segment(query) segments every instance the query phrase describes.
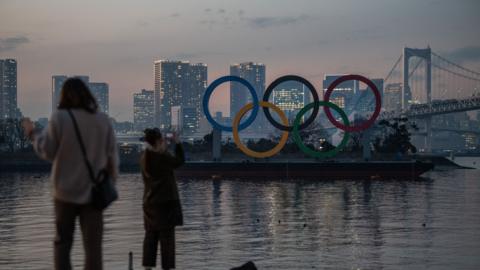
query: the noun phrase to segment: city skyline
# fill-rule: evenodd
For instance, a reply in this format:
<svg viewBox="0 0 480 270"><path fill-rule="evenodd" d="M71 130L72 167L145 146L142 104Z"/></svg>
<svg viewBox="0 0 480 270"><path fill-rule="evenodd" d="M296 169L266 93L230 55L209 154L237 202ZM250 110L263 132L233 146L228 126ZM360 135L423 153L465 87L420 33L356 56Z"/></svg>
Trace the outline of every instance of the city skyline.
<svg viewBox="0 0 480 270"><path fill-rule="evenodd" d="M94 82L90 81L90 77L85 75L69 75L71 76L63 75L52 75L51 94L51 112L56 111L60 98L61 90L64 83L69 77L73 77L80 78L88 87L90 91L95 98L97 102L100 111L104 113L109 114L109 87L108 83L104 82Z"/></svg>
<svg viewBox="0 0 480 270"><path fill-rule="evenodd" d="M87 74L108 82L112 91L110 112L122 120L132 120L131 89L153 89L152 61L156 59L187 60L206 63L209 67L209 83L214 79L228 74L228 68L232 63L250 61L262 62L269 67L266 80L267 84L277 77L286 74L297 74L306 77L319 89L322 85L323 73L359 73L371 78L384 78L404 46L424 47L428 45L449 58L473 69L480 70L480 38L476 27L480 22L476 11L480 9L479 1L405 1L389 2L369 0L368 4L355 1L265 1L256 5L243 1L214 1L152 2L146 1L126 2L116 1L114 7L93 1L66 3L61 1L23 2L6 0L0 4L0 58L15 58L19 64L18 103L24 114L35 118L49 116L50 100L44 93L50 91L50 77L55 74ZM228 91L219 91L212 101L216 109L228 114ZM94 19L85 21L83 16L72 14L70 10L89 12Z"/></svg>

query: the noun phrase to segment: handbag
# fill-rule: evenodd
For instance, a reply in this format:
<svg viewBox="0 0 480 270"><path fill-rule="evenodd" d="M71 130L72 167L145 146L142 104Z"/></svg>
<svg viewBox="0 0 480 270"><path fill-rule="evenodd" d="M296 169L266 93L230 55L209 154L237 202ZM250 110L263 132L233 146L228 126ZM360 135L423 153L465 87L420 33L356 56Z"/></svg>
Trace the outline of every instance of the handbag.
<svg viewBox="0 0 480 270"><path fill-rule="evenodd" d="M102 168L96 177L95 176L92 166L88 160L86 150L78 126L77 122L71 110L67 110L73 122L75 130L76 135L82 151L85 164L88 169L89 175L91 180L93 184L92 191L92 203L94 207L100 210L104 210L114 201L118 199L118 193L116 189L110 176L110 174L106 168Z"/></svg>

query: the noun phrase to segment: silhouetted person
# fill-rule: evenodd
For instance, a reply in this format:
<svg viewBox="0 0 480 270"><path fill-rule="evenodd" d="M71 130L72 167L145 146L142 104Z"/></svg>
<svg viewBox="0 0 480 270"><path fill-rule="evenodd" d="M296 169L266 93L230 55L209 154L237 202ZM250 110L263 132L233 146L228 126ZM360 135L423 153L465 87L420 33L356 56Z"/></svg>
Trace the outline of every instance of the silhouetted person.
<svg viewBox="0 0 480 270"><path fill-rule="evenodd" d="M153 129L146 129L144 139L146 143L146 148L142 155L141 160L142 175L145 186L143 201L145 236L143 246L143 266L147 269L156 266L156 259L159 242L161 247L161 263L163 269L170 269L175 268L175 226L179 226L183 225L183 218L176 180L173 171L185 162L183 149L177 134L173 133L172 140L175 144L175 155L170 154L167 150L166 141L157 127Z"/></svg>
<svg viewBox="0 0 480 270"><path fill-rule="evenodd" d="M89 161L96 176L101 169L106 169L114 180L118 174L118 155L113 128L107 115L98 111L98 104L83 81L77 78L70 78L63 85L58 109L52 114L47 127L41 132L35 131L33 123L27 118L22 123L26 134L31 138L35 151L41 158L52 162L52 169L51 176L53 183L56 234L54 242L54 264L56 270L68 270L72 268L70 258L76 218L79 217L85 253L85 270L101 270L103 266L102 254L103 212L93 207L91 203L91 192L93 184L88 171L80 145L75 132L73 120L69 114L69 110L76 119Z"/></svg>

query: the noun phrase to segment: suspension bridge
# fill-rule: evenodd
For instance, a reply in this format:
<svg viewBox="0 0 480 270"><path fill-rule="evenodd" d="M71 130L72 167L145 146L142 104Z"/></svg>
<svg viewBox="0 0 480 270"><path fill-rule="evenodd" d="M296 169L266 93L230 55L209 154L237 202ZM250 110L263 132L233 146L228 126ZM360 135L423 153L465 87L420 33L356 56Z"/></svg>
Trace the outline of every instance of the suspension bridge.
<svg viewBox="0 0 480 270"><path fill-rule="evenodd" d="M467 127L457 128L432 126L432 116L476 110L480 110L480 72L475 71L447 59L432 51L430 47L418 49L405 47L402 53L384 79L384 110L378 119L390 119L396 117L407 117L415 121L423 122L425 130L417 134L425 135L425 150L430 153L432 149L432 132L438 130L468 132L478 134L474 129Z"/></svg>

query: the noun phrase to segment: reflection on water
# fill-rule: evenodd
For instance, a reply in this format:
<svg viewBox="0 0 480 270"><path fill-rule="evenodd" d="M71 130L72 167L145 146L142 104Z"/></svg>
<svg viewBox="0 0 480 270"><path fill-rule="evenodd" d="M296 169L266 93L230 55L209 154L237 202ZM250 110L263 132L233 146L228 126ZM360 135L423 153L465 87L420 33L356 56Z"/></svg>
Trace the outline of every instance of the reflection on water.
<svg viewBox="0 0 480 270"><path fill-rule="evenodd" d="M303 269L322 268L375 269L386 268L479 269L480 263L480 170L457 170L430 173L427 179L420 181L274 181L197 180L191 179L178 180L183 204L185 225L177 230L177 264L179 269L229 269L250 260L254 261L260 269ZM0 269L52 269L53 214L48 175L15 174L0 176ZM140 269L143 232L141 201L143 186L138 174L123 174L119 180L120 199L106 213L104 252L106 269L127 269L128 251L134 251L135 269ZM83 255L77 226L73 255L76 268L80 270Z"/></svg>

